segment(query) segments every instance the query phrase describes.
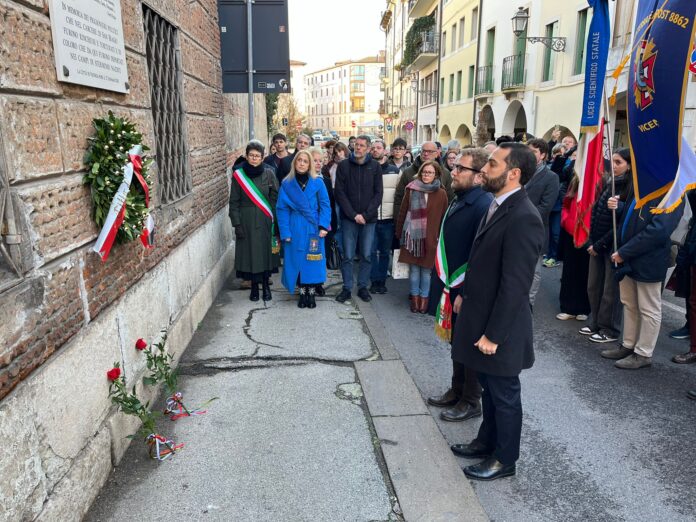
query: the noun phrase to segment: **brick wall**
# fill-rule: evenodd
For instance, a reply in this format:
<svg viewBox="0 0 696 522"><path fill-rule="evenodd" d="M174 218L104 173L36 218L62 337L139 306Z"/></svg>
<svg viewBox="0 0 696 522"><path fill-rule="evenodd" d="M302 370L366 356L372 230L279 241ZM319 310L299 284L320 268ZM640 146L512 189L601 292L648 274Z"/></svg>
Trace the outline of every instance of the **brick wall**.
<svg viewBox="0 0 696 522"><path fill-rule="evenodd" d="M131 93L121 94L58 82L56 78L49 15L43 0L0 0L0 167L9 183L22 234L22 277L0 292L0 399L57 351L168 255L170 251L224 207L227 201L226 158L229 149L239 149L244 135L225 135L224 100L221 90L217 3L212 0L148 0L148 5L179 28L184 74L184 98L193 191L182 201L163 208L156 205L155 216L158 226L155 250L145 251L138 242L115 246L105 265L90 249L99 232L91 219L90 191L82 184L83 160L91 130L91 120L111 110L138 123L147 143L156 153L150 100L141 4L140 0L121 0Z"/></svg>

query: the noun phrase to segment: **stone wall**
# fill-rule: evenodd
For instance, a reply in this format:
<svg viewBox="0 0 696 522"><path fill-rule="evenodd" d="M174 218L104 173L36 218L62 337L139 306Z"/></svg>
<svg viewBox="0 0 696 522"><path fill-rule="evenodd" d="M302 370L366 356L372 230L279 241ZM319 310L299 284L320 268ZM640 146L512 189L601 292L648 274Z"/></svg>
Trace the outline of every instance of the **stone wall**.
<svg viewBox="0 0 696 522"><path fill-rule="evenodd" d="M136 426L111 408L105 374L115 360L121 362L128 383L139 383L144 366L131 347L138 337L155 340L161 328L169 329L171 351L181 353L232 267L233 244L226 209L228 189L226 162L228 151L241 148L247 136L226 128L221 83L217 3L213 0L147 0L147 4L179 29L192 191L185 198L171 205L159 205L157 181L152 192L157 226L154 249L146 251L138 241L114 247L106 264L90 249L99 233L92 219L89 189L82 185L84 158L93 119L111 111L137 122L152 153L156 155L141 0L121 0L131 93L121 94L57 82L47 1L41 0L0 0L0 189L8 191L21 243L12 246L20 274L11 273L0 255L0 477L0 520L79 520L111 469L123 453Z"/></svg>
<svg viewBox="0 0 696 522"><path fill-rule="evenodd" d="M238 157L244 153L244 147L247 143L249 134L248 123L249 114L247 94L223 94L224 102L225 124L227 143L227 162L230 167ZM255 138L263 142L268 148L269 140L267 128L265 98L263 94L254 94Z"/></svg>

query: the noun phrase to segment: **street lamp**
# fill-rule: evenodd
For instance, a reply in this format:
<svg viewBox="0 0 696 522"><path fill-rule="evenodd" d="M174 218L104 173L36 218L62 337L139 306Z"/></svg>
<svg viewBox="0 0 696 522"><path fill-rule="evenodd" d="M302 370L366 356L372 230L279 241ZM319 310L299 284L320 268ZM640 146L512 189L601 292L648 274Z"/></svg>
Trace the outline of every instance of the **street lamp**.
<svg viewBox="0 0 696 522"><path fill-rule="evenodd" d="M556 52L565 52L566 44L566 37L526 37L526 40L532 43L541 43ZM530 17L527 11L520 7L512 19L513 31L514 35L518 38L526 32L528 21Z"/></svg>

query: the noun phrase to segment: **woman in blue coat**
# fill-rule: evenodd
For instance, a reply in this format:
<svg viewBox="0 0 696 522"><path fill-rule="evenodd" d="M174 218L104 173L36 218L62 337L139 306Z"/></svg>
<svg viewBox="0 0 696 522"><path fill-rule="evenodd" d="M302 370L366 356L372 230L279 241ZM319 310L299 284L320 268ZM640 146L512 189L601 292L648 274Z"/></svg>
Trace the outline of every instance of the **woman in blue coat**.
<svg viewBox="0 0 696 522"><path fill-rule="evenodd" d="M294 287L299 286L300 298L297 307L304 308L316 308L315 297L316 287L326 281L326 266L324 240L331 226L331 209L328 195L324 182L314 166L311 154L307 150L297 152L293 160L291 170L281 184L276 210L281 240L285 242L284 253L284 266L281 283L292 293L296 292Z"/></svg>

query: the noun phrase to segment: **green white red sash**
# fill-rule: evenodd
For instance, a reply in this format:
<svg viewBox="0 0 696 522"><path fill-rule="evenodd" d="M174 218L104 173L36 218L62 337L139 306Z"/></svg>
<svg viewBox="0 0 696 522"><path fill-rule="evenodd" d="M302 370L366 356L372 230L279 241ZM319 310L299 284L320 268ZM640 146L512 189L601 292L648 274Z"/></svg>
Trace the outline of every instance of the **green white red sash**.
<svg viewBox="0 0 696 522"><path fill-rule="evenodd" d="M259 210L271 220L271 233L272 253L279 253L279 245L275 233L275 224L271 205L259 189L244 172L242 167L234 171L233 176L242 189Z"/></svg>
<svg viewBox="0 0 696 522"><path fill-rule="evenodd" d="M446 341L451 341L452 329L452 314L453 310L450 295L451 289L460 287L464 281L468 263L465 263L450 274L449 269L445 246L444 229L445 221L451 207L451 204L441 225L436 255L435 266L438 276L444 284L444 288L436 313L435 331L437 336Z"/></svg>

